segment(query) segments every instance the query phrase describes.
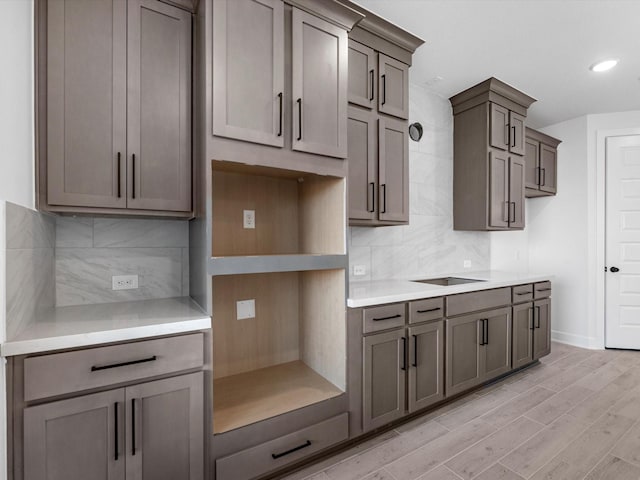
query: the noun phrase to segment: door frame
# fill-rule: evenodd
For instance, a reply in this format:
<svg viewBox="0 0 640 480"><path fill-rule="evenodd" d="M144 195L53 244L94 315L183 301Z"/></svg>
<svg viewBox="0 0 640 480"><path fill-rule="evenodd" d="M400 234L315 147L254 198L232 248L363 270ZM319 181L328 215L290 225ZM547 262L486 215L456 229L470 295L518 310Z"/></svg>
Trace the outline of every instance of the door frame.
<svg viewBox="0 0 640 480"><path fill-rule="evenodd" d="M608 129L596 130L596 159L595 172L596 194L595 209L596 207L595 224L596 233L595 244L595 264L591 264L594 271L596 295L595 300L595 321L596 329L595 336L592 340L591 348L604 349L606 345L606 293L605 272L604 272L606 256L606 143L607 137L640 135L640 128L625 128L623 129Z"/></svg>

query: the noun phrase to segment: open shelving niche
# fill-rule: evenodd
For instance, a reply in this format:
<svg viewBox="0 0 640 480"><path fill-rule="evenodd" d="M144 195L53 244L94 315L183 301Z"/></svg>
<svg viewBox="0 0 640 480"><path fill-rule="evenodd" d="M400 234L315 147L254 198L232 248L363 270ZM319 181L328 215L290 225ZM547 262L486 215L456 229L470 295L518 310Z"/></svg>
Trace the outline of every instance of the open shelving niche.
<svg viewBox="0 0 640 480"><path fill-rule="evenodd" d="M212 161L212 251L207 274L212 275L213 321L213 428L216 435L341 395L346 389L346 338L345 317L347 257L346 238L345 178L341 178L226 162ZM255 318L236 320L236 301L255 299ZM255 210L255 229L243 229L243 210Z"/></svg>

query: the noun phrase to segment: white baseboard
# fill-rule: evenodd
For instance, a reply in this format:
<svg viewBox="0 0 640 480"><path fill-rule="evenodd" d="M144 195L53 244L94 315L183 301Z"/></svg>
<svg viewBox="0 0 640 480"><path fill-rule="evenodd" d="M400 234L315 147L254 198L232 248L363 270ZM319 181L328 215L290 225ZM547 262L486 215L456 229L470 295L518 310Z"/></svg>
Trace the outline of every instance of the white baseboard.
<svg viewBox="0 0 640 480"><path fill-rule="evenodd" d="M571 333L552 330L551 335L552 341L586 349L601 350L604 348L596 338Z"/></svg>

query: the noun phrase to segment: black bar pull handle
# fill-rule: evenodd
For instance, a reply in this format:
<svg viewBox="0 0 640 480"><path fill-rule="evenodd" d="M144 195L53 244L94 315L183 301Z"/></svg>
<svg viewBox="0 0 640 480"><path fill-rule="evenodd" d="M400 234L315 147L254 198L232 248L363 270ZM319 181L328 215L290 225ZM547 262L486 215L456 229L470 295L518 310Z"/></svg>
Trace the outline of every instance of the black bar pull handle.
<svg viewBox="0 0 640 480"><path fill-rule="evenodd" d="M374 321L379 321L388 320L392 319L399 318L403 315L399 314L395 314L397 315L383 317L375 318L371 319Z"/></svg>
<svg viewBox="0 0 640 480"><path fill-rule="evenodd" d="M485 338L485 345L488 345L489 343L489 332L488 323L488 319L484 319Z"/></svg>
<svg viewBox="0 0 640 480"><path fill-rule="evenodd" d="M279 101L279 128L277 136L282 136L283 130L283 94L281 91L278 95Z"/></svg>
<svg viewBox="0 0 640 480"><path fill-rule="evenodd" d="M121 199L121 152L117 152L117 197Z"/></svg>
<svg viewBox="0 0 640 480"><path fill-rule="evenodd" d="M381 213L386 213L386 184L381 184L380 186L382 190L382 201L383 207L382 205Z"/></svg>
<svg viewBox="0 0 640 480"><path fill-rule="evenodd" d="M402 336L402 346L403 346L402 350L401 359L402 361L401 366L401 370L406 370L406 353L407 341L406 337Z"/></svg>
<svg viewBox="0 0 640 480"><path fill-rule="evenodd" d="M384 74L381 76L383 87L382 96L382 100L381 104L384 105L385 105L386 101L386 74Z"/></svg>
<svg viewBox="0 0 640 480"><path fill-rule="evenodd" d="M536 289L536 291L541 292L551 291L553 289L549 288L543 288L541 289Z"/></svg>
<svg viewBox="0 0 640 480"><path fill-rule="evenodd" d="M528 314L529 320L530 330L534 330L535 329L534 320L534 309L535 308L532 307L528 308Z"/></svg>
<svg viewBox="0 0 640 480"><path fill-rule="evenodd" d="M114 407L114 414L115 420L114 427L114 449L115 451L114 460L118 462L119 456L119 428L118 409L119 405L118 402L115 402Z"/></svg>
<svg viewBox="0 0 640 480"><path fill-rule="evenodd" d="M306 440L303 444L286 451L279 453L272 453L272 455L271 455L274 460L290 454L300 450L308 447L312 445L312 443L310 440Z"/></svg>
<svg viewBox="0 0 640 480"><path fill-rule="evenodd" d="M541 307L539 306L534 307L537 309L537 322L536 327L537 329L541 328L540 322L541 312Z"/></svg>
<svg viewBox="0 0 640 480"><path fill-rule="evenodd" d="M132 421L131 426L132 450L132 456L135 456L136 452L136 437L135 428L136 424L135 417L135 409L136 405L135 403L135 399L131 399L131 417Z"/></svg>
<svg viewBox="0 0 640 480"><path fill-rule="evenodd" d="M441 307L437 307L435 308L428 309L422 310L417 310L417 313L425 313L437 311L441 310Z"/></svg>
<svg viewBox="0 0 640 480"><path fill-rule="evenodd" d="M520 296L523 295L531 295L531 292L516 292L516 295Z"/></svg>
<svg viewBox="0 0 640 480"><path fill-rule="evenodd" d="M539 165L537 168L536 166L537 181L537 185L540 186L541 186L541 168Z"/></svg>
<svg viewBox="0 0 640 480"><path fill-rule="evenodd" d="M302 138L302 99L298 97L297 101L298 109L298 135L297 139L299 142Z"/></svg>
<svg viewBox="0 0 640 480"><path fill-rule="evenodd" d="M375 182L370 182L369 184L371 191L371 207L370 211L368 208L368 211L372 213L375 212Z"/></svg>
<svg viewBox="0 0 640 480"><path fill-rule="evenodd" d="M545 168L541 168L542 177L541 186L546 186L546 170Z"/></svg>
<svg viewBox="0 0 640 480"><path fill-rule="evenodd" d="M516 127L514 126L512 126L513 137L512 144L511 146L514 147L516 146Z"/></svg>
<svg viewBox="0 0 640 480"><path fill-rule="evenodd" d="M149 362L157 360L157 356L154 356L142 359L125 362L118 363L101 366L92 366L91 369L92 372L97 371L120 367L137 364Z"/></svg>
<svg viewBox="0 0 640 480"><path fill-rule="evenodd" d="M135 154L132 154L132 199L135 199L135 178L136 158Z"/></svg>
<svg viewBox="0 0 640 480"><path fill-rule="evenodd" d="M412 335L413 339L414 347L414 356L412 366L417 368L418 364L418 339L417 335Z"/></svg>
<svg viewBox="0 0 640 480"><path fill-rule="evenodd" d="M375 85L374 87L375 79L375 73L373 69L371 69L370 72L370 92L369 99L371 102L374 98L374 91Z"/></svg>
<svg viewBox="0 0 640 480"><path fill-rule="evenodd" d="M485 345L484 340L484 319L480 319L479 321L480 327L480 335L479 345L481 346Z"/></svg>

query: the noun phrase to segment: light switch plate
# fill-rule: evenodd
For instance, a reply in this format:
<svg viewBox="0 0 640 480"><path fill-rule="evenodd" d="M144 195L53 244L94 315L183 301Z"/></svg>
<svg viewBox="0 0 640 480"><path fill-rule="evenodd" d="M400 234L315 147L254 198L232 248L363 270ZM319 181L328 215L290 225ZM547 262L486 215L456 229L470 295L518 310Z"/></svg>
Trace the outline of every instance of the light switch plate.
<svg viewBox="0 0 640 480"><path fill-rule="evenodd" d="M463 268L471 268L472 266L472 261L470 260L464 260L463 264Z"/></svg>
<svg viewBox="0 0 640 480"><path fill-rule="evenodd" d="M250 318L255 318L255 299L250 299L246 300L237 301L236 304L237 316L237 320L249 319Z"/></svg>
<svg viewBox="0 0 640 480"><path fill-rule="evenodd" d="M243 210L243 228L248 229L255 229L255 210Z"/></svg>
<svg viewBox="0 0 640 480"><path fill-rule="evenodd" d="M121 275L119 276L112 276L112 290L123 290L138 289L138 275Z"/></svg>

